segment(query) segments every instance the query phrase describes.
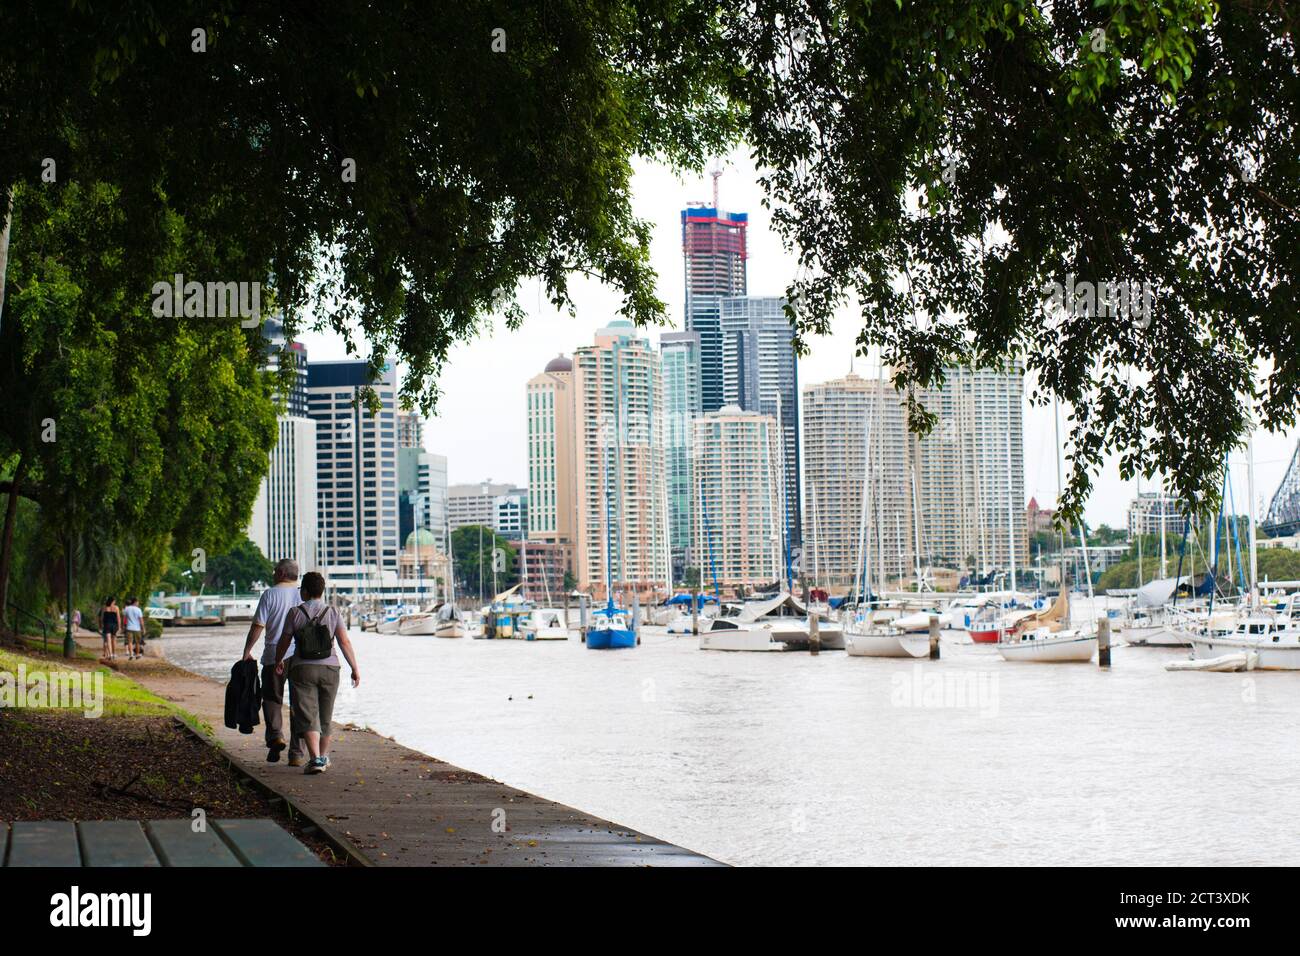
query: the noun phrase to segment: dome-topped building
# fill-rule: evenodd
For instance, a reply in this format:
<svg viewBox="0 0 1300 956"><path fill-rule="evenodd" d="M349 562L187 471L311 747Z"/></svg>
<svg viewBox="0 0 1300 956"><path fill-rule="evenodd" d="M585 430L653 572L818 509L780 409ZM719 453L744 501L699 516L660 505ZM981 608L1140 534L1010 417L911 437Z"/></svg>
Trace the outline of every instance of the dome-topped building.
<svg viewBox="0 0 1300 956"><path fill-rule="evenodd" d="M544 370L547 373L566 373L572 371L572 360L561 354L549 361Z"/></svg>
<svg viewBox="0 0 1300 956"><path fill-rule="evenodd" d="M436 547L437 541L432 531L426 528L417 528L410 533L405 540L404 548L407 550L413 550L417 545L421 548L432 548Z"/></svg>

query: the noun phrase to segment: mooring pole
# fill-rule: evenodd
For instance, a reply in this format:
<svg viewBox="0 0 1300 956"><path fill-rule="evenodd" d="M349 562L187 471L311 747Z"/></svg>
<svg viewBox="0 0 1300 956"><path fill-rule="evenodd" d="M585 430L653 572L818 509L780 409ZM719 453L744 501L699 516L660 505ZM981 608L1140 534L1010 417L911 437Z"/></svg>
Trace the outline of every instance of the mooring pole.
<svg viewBox="0 0 1300 956"><path fill-rule="evenodd" d="M632 627L638 646L641 642L640 625L640 613L639 592L634 589L632 603Z"/></svg>
<svg viewBox="0 0 1300 956"><path fill-rule="evenodd" d="M929 660L940 660L940 633L939 618L934 615L930 615L928 620L929 642Z"/></svg>
<svg viewBox="0 0 1300 956"><path fill-rule="evenodd" d="M1098 640L1098 662L1100 667L1109 667L1111 663L1111 648L1110 644L1111 624L1108 617L1103 617L1098 620L1097 636Z"/></svg>

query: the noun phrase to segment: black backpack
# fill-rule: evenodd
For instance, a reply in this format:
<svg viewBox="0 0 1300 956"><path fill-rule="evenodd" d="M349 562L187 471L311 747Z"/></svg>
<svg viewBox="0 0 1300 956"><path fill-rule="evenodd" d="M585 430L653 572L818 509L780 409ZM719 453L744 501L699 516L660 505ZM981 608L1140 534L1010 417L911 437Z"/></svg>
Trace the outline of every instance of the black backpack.
<svg viewBox="0 0 1300 956"><path fill-rule="evenodd" d="M305 606L300 604L304 622L295 628L293 636L295 644L294 657L309 661L326 659L332 654L333 634L321 621L329 609L328 604L315 619L309 619Z"/></svg>

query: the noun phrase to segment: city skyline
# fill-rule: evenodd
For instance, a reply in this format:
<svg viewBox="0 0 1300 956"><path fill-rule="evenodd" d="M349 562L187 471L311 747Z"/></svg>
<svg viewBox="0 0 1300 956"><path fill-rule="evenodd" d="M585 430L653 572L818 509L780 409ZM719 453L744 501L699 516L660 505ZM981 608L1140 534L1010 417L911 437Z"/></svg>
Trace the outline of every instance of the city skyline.
<svg viewBox="0 0 1300 956"><path fill-rule="evenodd" d="M426 448L448 457L451 483L502 482L527 485L527 419L518 413L529 379L538 373L547 356L570 354L618 316L619 292L577 275L572 284L577 313L574 318L551 307L537 283L519 288L519 301L528 317L518 330L508 330L500 316L487 323L480 338L454 346L439 383L441 397L436 415L423 419ZM685 278L683 274L681 209L693 204L709 205L712 187L706 174L682 179L660 164L637 162L633 198L635 213L651 223L651 260L658 273L659 298L665 302L668 324L637 330L658 350L661 335L685 331ZM771 212L764 208L753 165L743 150L728 155L720 187L722 207L747 212L746 245L748 258L762 262L765 276L756 294L782 295L798 265L771 228ZM810 354L799 359L800 385L830 382L852 370L865 377L877 376L877 358L853 356L861 318L848 305L837 311L829 335L810 338ZM1027 380L1023 402L1025 495L1054 508L1058 491L1053 409L1030 405L1033 379ZM1261 517L1285 474L1300 435L1299 427L1278 435L1260 430L1254 435L1257 511ZM1128 501L1137 493L1137 483L1119 478L1117 457L1110 457L1095 481L1084 515L1091 526L1125 527ZM314 358L346 359L342 336L307 331L298 336ZM1247 485L1244 449L1230 456L1233 486L1243 490ZM1068 438L1067 409L1061 409L1061 439ZM1153 482L1142 480L1140 490L1152 490Z"/></svg>

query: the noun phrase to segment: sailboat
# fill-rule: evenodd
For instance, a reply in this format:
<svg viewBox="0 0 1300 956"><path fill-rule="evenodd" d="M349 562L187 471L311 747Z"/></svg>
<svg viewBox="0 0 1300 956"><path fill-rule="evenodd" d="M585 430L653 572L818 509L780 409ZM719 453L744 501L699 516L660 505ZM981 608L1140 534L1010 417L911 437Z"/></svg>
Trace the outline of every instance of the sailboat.
<svg viewBox="0 0 1300 956"><path fill-rule="evenodd" d="M607 603L605 607L593 610L594 625L587 630L586 641L587 649L614 649L635 647L637 643L636 632L629 626L628 611L616 607L613 596L612 577L612 556L613 550L609 460L607 450L605 465L605 512L605 558Z"/></svg>
<svg viewBox="0 0 1300 956"><path fill-rule="evenodd" d="M636 647L636 632L628 625L628 612L616 607L611 596L606 606L593 610L593 617L596 621L594 626L588 629L586 642L588 649L611 649Z"/></svg>
<svg viewBox="0 0 1300 956"><path fill-rule="evenodd" d="M1006 637L997 644L999 654L1007 661L1052 662L1089 662L1097 650L1097 634L1083 627L1069 627L1069 602L1066 590L1062 588L1055 603L1049 608L1020 621Z"/></svg>
<svg viewBox="0 0 1300 956"><path fill-rule="evenodd" d="M1195 628L1190 631L1191 660L1210 663L1231 655L1246 655L1248 663L1261 670L1300 670L1300 595L1291 594L1278 607L1262 608L1259 596L1254 485L1253 440L1247 438L1247 446L1250 580L1247 598L1231 629ZM1225 491L1230 487L1225 460Z"/></svg>
<svg viewBox="0 0 1300 956"><path fill-rule="evenodd" d="M447 601L438 610L433 633L437 638L464 638L468 632L463 615L452 601Z"/></svg>
<svg viewBox="0 0 1300 956"><path fill-rule="evenodd" d="M397 622L397 633L406 636L430 636L436 633L437 615L438 607L432 606L428 609L403 615Z"/></svg>
<svg viewBox="0 0 1300 956"><path fill-rule="evenodd" d="M1006 661L1055 663L1091 661L1099 645L1095 627L1070 627L1070 604L1064 582L1064 549L1062 540L1062 585L1055 602L1051 607L1019 620L997 644L998 653ZM1094 598L1084 529L1081 522L1078 528L1090 606ZM1056 424L1058 483L1060 489L1060 458L1059 413L1054 403L1054 416L1058 416ZM1012 566L1014 580L1014 556Z"/></svg>
<svg viewBox="0 0 1300 956"><path fill-rule="evenodd" d="M455 576L454 559L452 555L450 527L448 518L445 528L447 548L448 571L447 600L438 611L433 635L442 638L462 638L467 635L468 629L464 616L455 603Z"/></svg>
<svg viewBox="0 0 1300 956"><path fill-rule="evenodd" d="M920 641L924 641L924 653L928 654L928 631L930 614L940 614L921 593L926 577L920 565L920 531L913 474L912 490L916 549L915 568L918 584L918 600L925 602L921 607L895 602L881 603L871 592L872 564L871 529L871 420L864 420L864 469L859 534L859 561L854 587L857 597L856 606L851 609L847 605L840 611L844 646L849 656L900 658L920 656ZM882 516L877 512L875 519L879 545L877 557L883 586L883 538L879 537ZM900 573L905 564L900 557ZM917 635L918 630L925 632L923 638ZM881 366L881 384L885 380Z"/></svg>
<svg viewBox="0 0 1300 956"><path fill-rule="evenodd" d="M883 606L871 595L871 530L870 526L871 496L871 422L868 416L864 421L864 449L862 501L859 528L858 566L854 584L857 599L854 607L850 608L847 601L841 612L841 621L847 654L856 657L911 657L910 653L900 642L900 632L891 625L902 615L902 609L896 606ZM883 383L883 365L880 377Z"/></svg>

